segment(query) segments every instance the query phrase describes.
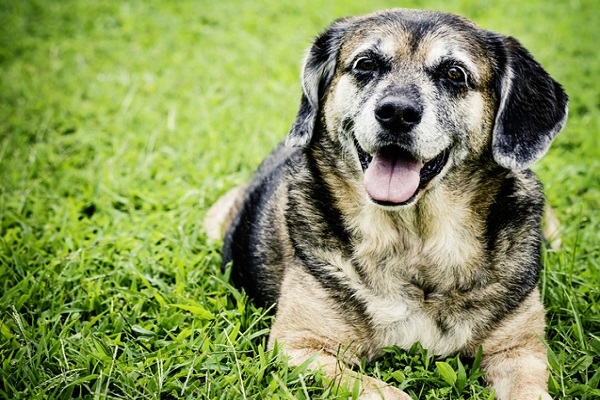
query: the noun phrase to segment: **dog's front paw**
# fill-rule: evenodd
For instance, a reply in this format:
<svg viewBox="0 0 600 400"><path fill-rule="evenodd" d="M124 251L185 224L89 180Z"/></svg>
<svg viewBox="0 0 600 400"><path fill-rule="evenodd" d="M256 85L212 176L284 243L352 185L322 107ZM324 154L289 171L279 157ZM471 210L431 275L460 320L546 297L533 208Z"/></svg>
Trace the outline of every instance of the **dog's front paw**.
<svg viewBox="0 0 600 400"><path fill-rule="evenodd" d="M513 392L511 395L511 399L526 400L554 400L548 393L548 392L542 389L537 390L533 389L531 390L523 390L516 393Z"/></svg>
<svg viewBox="0 0 600 400"><path fill-rule="evenodd" d="M363 389L359 396L359 400L413 400L408 394L401 390L384 382L374 378L362 376L362 387Z"/></svg>
<svg viewBox="0 0 600 400"><path fill-rule="evenodd" d="M376 391L366 391L362 393L359 397L360 400L413 400L408 394L401 390L391 386L386 387Z"/></svg>

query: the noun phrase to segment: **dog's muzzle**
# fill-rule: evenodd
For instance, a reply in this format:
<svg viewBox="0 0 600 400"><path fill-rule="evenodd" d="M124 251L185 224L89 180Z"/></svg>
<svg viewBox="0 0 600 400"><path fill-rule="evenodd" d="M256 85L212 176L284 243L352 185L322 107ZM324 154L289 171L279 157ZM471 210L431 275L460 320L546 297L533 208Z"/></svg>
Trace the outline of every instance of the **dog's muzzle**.
<svg viewBox="0 0 600 400"><path fill-rule="evenodd" d="M411 132L421 121L423 112L420 102L412 100L410 96L388 95L379 101L374 111L375 117L382 129L381 137L383 145L372 154L366 153L355 138L355 143L364 173L364 182L367 193L374 202L383 205L402 205L410 203L422 188L441 172L448 161L450 152L448 148L429 160L422 160L417 157L407 150L413 146Z"/></svg>

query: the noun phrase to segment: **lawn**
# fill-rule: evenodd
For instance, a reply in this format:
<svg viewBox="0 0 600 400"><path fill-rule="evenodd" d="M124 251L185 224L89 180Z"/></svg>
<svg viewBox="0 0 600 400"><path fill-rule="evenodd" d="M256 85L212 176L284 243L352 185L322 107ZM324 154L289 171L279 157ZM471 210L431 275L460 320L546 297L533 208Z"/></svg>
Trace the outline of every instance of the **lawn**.
<svg viewBox="0 0 600 400"><path fill-rule="evenodd" d="M324 390L320 373L287 366L277 353L265 350L272 318L229 284L227 271L221 270L219 245L207 241L201 224L209 205L230 187L245 181L270 149L285 135L295 115L300 94L299 71L302 54L314 36L336 17L399 5L445 10L465 15L487 28L516 36L565 88L571 97L569 122L546 157L533 168L545 185L548 199L562 223L562 249L544 252L544 269L540 282L548 323L550 390L555 398L600 399L600 98L598 45L600 22L597 0L424 1L243 1L226 0L132 1L3 0L0 4L0 398L21 399L69 398L204 399L348 398L353 392L331 386ZM475 360L434 358L417 345L408 353L391 347L380 360L359 367L405 390L415 399L491 398Z"/></svg>

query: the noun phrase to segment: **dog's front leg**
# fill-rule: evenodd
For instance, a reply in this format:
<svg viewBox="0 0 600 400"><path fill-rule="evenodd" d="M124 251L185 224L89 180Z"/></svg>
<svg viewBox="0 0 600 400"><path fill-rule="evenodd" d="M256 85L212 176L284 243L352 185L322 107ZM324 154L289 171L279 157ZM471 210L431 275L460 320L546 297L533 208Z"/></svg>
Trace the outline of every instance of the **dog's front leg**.
<svg viewBox="0 0 600 400"><path fill-rule="evenodd" d="M536 400L540 399L547 400L551 399L547 389L548 377L546 350L541 340L544 336L545 320L545 315L537 288L529 296L515 313L505 320L483 343L484 358L481 363L486 373L486 378L495 391L497 400Z"/></svg>
<svg viewBox="0 0 600 400"><path fill-rule="evenodd" d="M278 309L269 339L269 349L273 348L276 342L281 346L283 354L289 356L289 365L300 365L309 359L314 358L308 369L322 369L329 385L335 385L352 391L358 383L360 391L360 400L408 400L412 399L406 393L380 380L352 371L348 365L359 362L362 356L373 353L368 348L368 332L364 332L364 327L355 326L349 321L347 313L340 312L340 305L336 303L312 276L298 269L288 269L281 288L281 295L277 305Z"/></svg>

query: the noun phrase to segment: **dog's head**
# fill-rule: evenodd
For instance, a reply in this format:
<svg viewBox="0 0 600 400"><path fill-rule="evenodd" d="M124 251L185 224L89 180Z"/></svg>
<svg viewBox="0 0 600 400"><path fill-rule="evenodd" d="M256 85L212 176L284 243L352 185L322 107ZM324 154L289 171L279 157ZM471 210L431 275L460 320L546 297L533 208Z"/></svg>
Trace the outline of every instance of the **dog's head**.
<svg viewBox="0 0 600 400"><path fill-rule="evenodd" d="M543 156L566 121L567 97L562 89L515 39L482 29L462 17L438 12L395 9L336 21L315 40L306 57L302 74L303 95L297 117L287 137L287 145L308 146L318 138L339 143L349 164L364 172L364 186L371 199L377 203L388 206L411 204L453 168L470 158L487 159L507 169L524 169Z"/></svg>

